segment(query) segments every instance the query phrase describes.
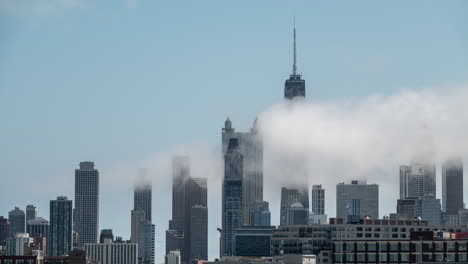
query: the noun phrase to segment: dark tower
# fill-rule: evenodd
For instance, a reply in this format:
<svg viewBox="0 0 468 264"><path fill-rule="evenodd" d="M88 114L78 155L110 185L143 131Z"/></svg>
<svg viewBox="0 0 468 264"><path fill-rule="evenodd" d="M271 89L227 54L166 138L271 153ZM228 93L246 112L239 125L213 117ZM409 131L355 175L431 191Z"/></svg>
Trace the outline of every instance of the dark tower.
<svg viewBox="0 0 468 264"><path fill-rule="evenodd" d="M285 81L285 86L284 97L289 100L293 99L297 97L305 97L305 80L301 79L301 75L297 74L296 53L296 29L294 25L294 31L293 36L294 34L293 48L294 52L293 59L293 70L291 76L290 74L290 78Z"/></svg>

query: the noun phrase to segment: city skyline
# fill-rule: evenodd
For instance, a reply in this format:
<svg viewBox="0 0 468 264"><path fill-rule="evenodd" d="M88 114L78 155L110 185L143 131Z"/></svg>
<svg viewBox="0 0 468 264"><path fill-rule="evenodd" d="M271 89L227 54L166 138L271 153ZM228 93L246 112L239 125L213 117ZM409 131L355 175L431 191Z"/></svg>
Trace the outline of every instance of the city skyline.
<svg viewBox="0 0 468 264"><path fill-rule="evenodd" d="M6 130L6 150L0 157L7 176L1 179L11 188L0 189L0 215L5 216L17 205L23 212L30 203L38 207L38 216L48 216L48 202L61 194L73 198L73 170L81 161L92 160L100 171L99 210L99 229L113 228L114 234L130 239L130 212L133 207L133 190L128 183L134 181L137 168L147 168L154 187L152 222L156 225L157 262L161 260L170 208L170 161L173 155L189 155L193 160L194 177L208 177L209 239L209 259L217 255L217 227L221 226L219 189L222 177L219 136L224 121L229 116L238 131L248 131L256 117L271 106L282 101L284 80L291 74L292 52L292 9L275 22L272 15L267 15L269 25L257 25L250 30L243 24L237 25L229 18L213 17L242 39L254 40L248 52L236 59L230 56L225 58L226 62L233 61L233 65L225 66L214 57L223 52L222 46L226 46L236 54L247 49L247 43L237 40L231 46L223 41L228 38L217 25L213 27L221 40L211 45L212 37L193 44L205 52L214 51L207 61L220 67L206 74L214 76L216 85L197 71L193 73L195 66L183 65L180 56L195 53L197 49L179 44L175 48L189 48L171 60L155 51L172 68L178 65L177 73L187 74L183 79L195 80L194 87L183 80L179 88L169 82L178 76L160 77L169 70L154 62L142 63L143 59L126 55L125 60L146 69L109 68L109 72L129 71L131 77L119 85L110 77L107 84L101 77L86 75L89 83L98 82L86 88L86 82L78 82L83 86L82 90L73 85L60 87L64 83L62 77L45 90L46 94L53 95L45 102L51 102L50 109L26 98L31 105L4 120L6 125L24 133L16 135ZM415 50L424 41L430 40L429 33L433 30L456 44L441 43L442 49L435 44L405 59L406 53L403 48L393 49L382 43L386 36L382 33L368 46L358 38L366 35L358 30L356 38L351 37L334 24L318 23L327 21L323 15L311 16L303 10L297 12L298 72L307 80L306 93L309 102L323 100L338 104L344 99L355 96L367 99L369 95L398 96L404 88L419 93L422 87L437 87L445 84L464 85L468 80L468 68L462 59L468 59L464 49L457 46L468 42L466 34L457 31L463 21L455 7L467 8L465 3L443 5L445 12L456 15L444 23L438 24L447 16L439 15L435 22L429 19L434 10L423 7L425 24L412 25L424 30L417 41L410 36L408 49ZM372 170L361 176L384 188L379 207L380 216L394 212L399 192L398 166L410 163L410 158L388 166L386 171ZM8 89L0 89L0 94L13 99L0 109L8 113L18 105L21 91L29 91L31 83L11 73L20 66L8 55L5 62L0 63L0 85ZM279 225L279 200L274 193L279 193L282 183L271 171L270 163L266 162L263 178L266 182L263 200L269 202L272 225ZM334 201L336 184L353 179L357 173L343 170L343 176L328 180L314 175L309 176L309 186L322 184L327 191L325 213L330 217L335 215ZM42 30L29 27L36 17L20 18L8 14L0 16L2 20L25 23L17 26L24 35L18 35L19 47L25 47L25 40ZM391 24L394 18L375 6L383 15L384 27L394 36L405 36L415 28L396 30ZM56 100L70 101L73 106L75 98L91 108L76 112L64 106L64 115L50 113L64 105ZM21 189L20 185L35 174L38 182L34 189L25 186L23 197L8 189ZM62 44L68 42L66 30L52 27L47 19L42 21L48 34L58 30ZM452 70L430 68L416 62L426 57L433 58L434 64L451 65L446 67ZM85 130L81 135L69 130L75 127L75 121L85 126L97 127L96 134ZM44 117L44 128L35 123L38 117L26 116L34 105ZM441 160L437 160L437 198L442 199ZM76 23L82 18L57 18L70 22L70 31L83 35ZM341 59L346 63L335 74L348 82L334 80L330 65L338 65ZM176 95L183 94L201 105L208 104L203 110L181 107L195 102ZM412 77L405 74L411 67L396 69L405 62L420 67ZM149 54L160 38L148 35L149 44L142 49ZM199 29L210 21L200 19L194 30L203 36L209 34ZM118 10L130 18L136 16L125 12L142 13L140 1L133 11ZM158 116L171 107L176 108L168 120ZM50 73L57 67L50 62L38 72ZM254 21L254 10L260 11L255 4L252 11L246 11L248 21ZM77 12L80 17L89 10L85 8L76 11L69 9L55 12ZM332 40L350 40L349 45L331 45ZM361 71L355 69L345 72L355 62L361 62ZM5 44L13 56L19 52L19 48ZM127 89L137 77L144 77L135 84L141 88ZM37 149L46 150L46 143L51 143L45 155L37 155ZM31 152L20 140L33 141ZM174 37L170 30L163 31L158 24L158 29L167 37ZM402 23L411 21L409 12L404 12ZM76 74L88 72L75 65L69 71L77 70ZM117 211L123 217L115 222L111 215ZM324 4L316 4L329 13L332 8ZM175 23L174 32L184 28L184 24ZM363 26L364 29L377 34L373 26ZM37 83L45 83L41 77L32 74ZM106 94L117 101L109 106ZM135 38L142 42L145 38L136 31ZM239 76L245 76L246 82L234 81ZM119 47L112 47L109 52L126 50ZM61 124L65 125L62 132L54 132ZM327 32L341 32L342 38ZM154 92L164 85L166 92ZM388 195L392 198L388 202L381 200ZM140 46L125 41L134 49ZM278 12L284 6L275 3ZM176 6L167 6L168 10L175 11ZM98 84L109 88L96 89ZM104 122L109 124L108 129L103 129ZM398 81L391 80L396 72ZM123 102L123 108L118 111L118 105ZM26 124L16 123L16 117ZM377 16L368 14L366 20ZM104 101L101 112L99 101ZM29 52L38 50L29 46ZM57 124L50 123L55 119L59 120ZM87 45L88 52L95 53ZM382 73L389 69L392 74ZM59 143L70 149L66 151ZM324 47L335 47L332 51ZM111 32L114 40L119 39ZM271 54L279 55L268 59ZM40 54L32 58L42 58ZM160 85L158 79L164 80ZM433 88L438 91L444 88Z"/></svg>

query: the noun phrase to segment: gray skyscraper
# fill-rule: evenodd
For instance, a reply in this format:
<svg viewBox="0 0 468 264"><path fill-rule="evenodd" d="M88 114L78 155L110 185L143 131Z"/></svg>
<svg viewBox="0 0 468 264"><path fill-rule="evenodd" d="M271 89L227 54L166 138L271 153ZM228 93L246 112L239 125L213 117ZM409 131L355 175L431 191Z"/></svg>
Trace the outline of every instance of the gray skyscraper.
<svg viewBox="0 0 468 264"><path fill-rule="evenodd" d="M152 221L152 186L151 182L148 178L146 169L140 169L139 174L139 178L135 184L134 191L134 210L143 210L145 213L146 220Z"/></svg>
<svg viewBox="0 0 468 264"><path fill-rule="evenodd" d="M191 227L190 246L190 251L191 257L189 258L193 261L196 260L208 260L208 207L200 205L196 205L191 208L191 219L190 223Z"/></svg>
<svg viewBox="0 0 468 264"><path fill-rule="evenodd" d="M60 256L68 254L72 247L72 236L73 214L73 210L72 201L66 197L62 196L57 198L57 200L50 200L50 224L49 237L47 241L47 247L48 255L53 256Z"/></svg>
<svg viewBox="0 0 468 264"><path fill-rule="evenodd" d="M147 219L144 223L140 224L139 232L138 253L139 264L155 264L155 225L148 220Z"/></svg>
<svg viewBox="0 0 468 264"><path fill-rule="evenodd" d="M287 210L292 207L293 204L300 203L305 210L309 210L309 199L307 185L306 186L289 188L287 187L282 187L281 192L281 197L280 220L280 225L287 225Z"/></svg>
<svg viewBox="0 0 468 264"><path fill-rule="evenodd" d="M271 214L269 210L269 203L265 201L258 201L255 206L254 213L253 211L252 222L253 226L270 226L271 224Z"/></svg>
<svg viewBox="0 0 468 264"><path fill-rule="evenodd" d="M316 214L317 215L324 215L325 213L325 189L322 189L322 185L313 185L312 190L312 213Z"/></svg>
<svg viewBox="0 0 468 264"><path fill-rule="evenodd" d="M354 180L349 184L339 183L336 187L336 214L337 218L341 218L347 223L349 218L354 222L357 218L361 219L366 216L369 216L375 219L379 217L379 193L377 184L368 184Z"/></svg>
<svg viewBox="0 0 468 264"><path fill-rule="evenodd" d="M146 217L145 216L145 212L142 210L132 210L131 213L131 242L134 243L138 243L138 242L140 238L139 236L140 232L140 225L145 222Z"/></svg>
<svg viewBox="0 0 468 264"><path fill-rule="evenodd" d="M232 125L232 123L229 118L225 121L225 125L222 131L222 154L224 159L227 152L230 139L235 138L238 143L240 152L243 157L243 183L242 187L243 209L243 225L252 225L252 221L251 217L257 201L263 201L263 144L262 139L258 131L258 120L255 120L253 126L249 132L236 132Z"/></svg>
<svg viewBox="0 0 468 264"><path fill-rule="evenodd" d="M306 95L305 90L305 80L301 79L301 75L297 73L296 52L296 29L294 26L294 33L293 31L294 37L293 48L294 52L293 57L293 69L289 79L285 81L285 85L284 96L287 99L303 98Z"/></svg>
<svg viewBox="0 0 468 264"><path fill-rule="evenodd" d="M286 209L286 221L285 225L308 225L309 211L303 207L301 203L295 203Z"/></svg>
<svg viewBox="0 0 468 264"><path fill-rule="evenodd" d="M198 245L192 245L192 234L200 238L204 238L203 233L203 226L207 224L207 217L205 217L199 212L198 207L207 207L207 182L206 178L194 178L190 176L189 159L184 156L178 156L173 159L173 196L172 213L173 217L170 221L169 228L166 232L166 254L174 250L180 250L183 263L192 263L192 248L195 246L198 250L207 246L207 240L197 240ZM192 222L200 223L201 230L192 230ZM196 251L196 255L207 255L207 252ZM195 215L191 214L195 211ZM202 224L205 221L206 219L206 223Z"/></svg>
<svg viewBox="0 0 468 264"><path fill-rule="evenodd" d="M17 207L15 207L15 209L9 212L10 230L10 236L11 238L15 238L16 234L21 233L25 233L25 215L24 211L23 211Z"/></svg>
<svg viewBox="0 0 468 264"><path fill-rule="evenodd" d="M31 220L32 220L36 218L37 216L37 211L36 206L32 205L27 205L26 210L26 225L30 219Z"/></svg>
<svg viewBox="0 0 468 264"><path fill-rule="evenodd" d="M242 213L243 215L242 201L243 197L242 193L243 189L243 178L244 166L243 162L244 158L242 154L238 138L231 138L229 141L228 148L224 160L225 165L224 170L224 178L222 191L223 195L222 200L222 221L221 244L221 256L230 256L234 255L234 247L235 245L234 236L236 229L242 226L243 222Z"/></svg>
<svg viewBox="0 0 468 264"><path fill-rule="evenodd" d="M10 223L8 219L3 217L4 216L0 216L0 246L5 246L8 238L10 238Z"/></svg>
<svg viewBox="0 0 468 264"><path fill-rule="evenodd" d="M450 215L457 215L459 209L464 209L463 194L463 162L461 158L446 161L443 165L442 170L442 210Z"/></svg>
<svg viewBox="0 0 468 264"><path fill-rule="evenodd" d="M94 168L94 163L87 161L80 163L80 168L75 170L75 227L74 225L75 230L78 234L78 243L81 247L85 243L97 243L99 232L99 174L98 170Z"/></svg>
<svg viewBox="0 0 468 264"><path fill-rule="evenodd" d="M436 187L435 183L436 171L434 164L411 162L413 163L409 166L404 165L400 166L400 199L407 199L430 198L435 199L436 195Z"/></svg>

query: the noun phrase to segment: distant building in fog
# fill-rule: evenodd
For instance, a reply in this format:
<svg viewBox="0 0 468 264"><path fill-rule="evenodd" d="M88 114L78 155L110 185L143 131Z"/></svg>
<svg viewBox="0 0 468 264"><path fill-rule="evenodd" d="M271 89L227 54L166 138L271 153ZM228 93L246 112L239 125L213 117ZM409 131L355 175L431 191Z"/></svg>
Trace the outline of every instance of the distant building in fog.
<svg viewBox="0 0 468 264"><path fill-rule="evenodd" d="M15 207L15 209L9 212L9 216L8 216L10 224L10 236L11 238L15 238L17 233L25 233L25 215L24 211L23 211L17 207Z"/></svg>
<svg viewBox="0 0 468 264"><path fill-rule="evenodd" d="M139 169L139 178L135 184L134 191L134 210L142 210L145 212L145 216L146 220L152 221L152 184L150 178L148 180L147 169Z"/></svg>
<svg viewBox="0 0 468 264"><path fill-rule="evenodd" d="M312 190L312 213L316 215L324 215L325 213L325 189L322 189L322 185L313 185Z"/></svg>
<svg viewBox="0 0 468 264"><path fill-rule="evenodd" d="M309 199L307 185L306 186L294 188L282 187L281 192L281 196L280 219L280 225L285 225L288 223L287 216L287 210L292 207L292 205L297 203L301 204L304 209L308 211L309 207Z"/></svg>
<svg viewBox="0 0 468 264"><path fill-rule="evenodd" d="M463 195L463 162L461 158L450 160L445 162L442 167L442 210L446 213L450 215L457 215L459 210L464 208Z"/></svg>
<svg viewBox="0 0 468 264"><path fill-rule="evenodd" d="M257 201L255 205L252 217L252 222L253 226L270 226L271 224L271 214L269 210L269 203L265 201Z"/></svg>
<svg viewBox="0 0 468 264"><path fill-rule="evenodd" d="M336 214L337 218L342 218L345 222L354 221L358 219L361 219L366 216L376 219L379 217L379 193L377 184L366 184L365 182L361 182L354 180L349 184L341 183L336 185Z"/></svg>
<svg viewBox="0 0 468 264"><path fill-rule="evenodd" d="M32 205L27 205L26 210L26 225L30 219L31 220L32 220L36 218L37 216L37 211L36 206L35 206L31 204Z"/></svg>

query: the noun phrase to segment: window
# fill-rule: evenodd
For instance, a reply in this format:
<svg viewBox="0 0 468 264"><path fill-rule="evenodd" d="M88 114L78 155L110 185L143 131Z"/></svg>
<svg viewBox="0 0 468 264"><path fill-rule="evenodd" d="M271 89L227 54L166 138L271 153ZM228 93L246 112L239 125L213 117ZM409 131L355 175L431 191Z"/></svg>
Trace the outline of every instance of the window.
<svg viewBox="0 0 468 264"><path fill-rule="evenodd" d="M392 238L398 238L398 234L392 234Z"/></svg>
<svg viewBox="0 0 468 264"><path fill-rule="evenodd" d="M400 245L401 247L401 251L405 252L409 251L409 243L401 243Z"/></svg>
<svg viewBox="0 0 468 264"><path fill-rule="evenodd" d="M354 244L346 244L346 252L354 252Z"/></svg>
<svg viewBox="0 0 468 264"><path fill-rule="evenodd" d="M367 227L366 226L365 231L369 232L373 230L372 229L371 227Z"/></svg>
<svg viewBox="0 0 468 264"><path fill-rule="evenodd" d="M380 234L376 233L374 233L374 238L379 238L380 236Z"/></svg>
<svg viewBox="0 0 468 264"><path fill-rule="evenodd" d="M370 253L366 256L368 256L368 262L375 262L376 260L376 254L372 253Z"/></svg>
<svg viewBox="0 0 468 264"><path fill-rule="evenodd" d="M393 253L391 254L390 255L390 261L393 262L398 262L398 254L397 253Z"/></svg>
<svg viewBox="0 0 468 264"><path fill-rule="evenodd" d="M444 247L443 243L439 242L437 243L435 243L435 250L441 252L439 251L444 251Z"/></svg>
<svg viewBox="0 0 468 264"><path fill-rule="evenodd" d="M404 254L406 253L400 255L401 257L401 262L409 262L409 254Z"/></svg>
<svg viewBox="0 0 468 264"><path fill-rule="evenodd" d="M363 252L364 250L365 252L365 244L357 244L357 251Z"/></svg>
<svg viewBox="0 0 468 264"><path fill-rule="evenodd" d="M374 229L375 232L380 232L381 230L381 228L379 227L377 227L375 228Z"/></svg>
<svg viewBox="0 0 468 264"><path fill-rule="evenodd" d="M359 231L363 231L363 228L361 227L357 227L356 230Z"/></svg>
<svg viewBox="0 0 468 264"><path fill-rule="evenodd" d="M398 228L392 228L392 232L398 232Z"/></svg>
<svg viewBox="0 0 468 264"><path fill-rule="evenodd" d="M362 238L363 236L363 234L362 233L358 233L355 235L359 238Z"/></svg>
<svg viewBox="0 0 468 264"><path fill-rule="evenodd" d="M370 233L366 233L365 236L367 238L371 238L372 236L372 234Z"/></svg>
<svg viewBox="0 0 468 264"><path fill-rule="evenodd" d="M449 262L455 262L455 254L451 253L449 253L448 255L447 253L446 261Z"/></svg>
<svg viewBox="0 0 468 264"><path fill-rule="evenodd" d="M373 252L377 251L376 250L376 244L375 243L371 243L367 245L368 247L368 251Z"/></svg>
<svg viewBox="0 0 468 264"><path fill-rule="evenodd" d="M365 262L365 254L363 253L359 253L361 254L357 254L357 261L360 262Z"/></svg>
<svg viewBox="0 0 468 264"><path fill-rule="evenodd" d="M467 259L467 254L465 253L459 253L458 256L458 260L459 262L466 261L467 261L468 257Z"/></svg>
<svg viewBox="0 0 468 264"><path fill-rule="evenodd" d="M341 262L343 261L342 256L342 254L336 254L334 255L335 261L336 262L342 263Z"/></svg>
<svg viewBox="0 0 468 264"><path fill-rule="evenodd" d="M350 253L346 254L346 261L349 262L354 262L354 253Z"/></svg>
<svg viewBox="0 0 468 264"><path fill-rule="evenodd" d="M406 228L400 228L400 232L406 232Z"/></svg>
<svg viewBox="0 0 468 264"><path fill-rule="evenodd" d="M447 242L447 251L455 251L455 243L453 243Z"/></svg>
<svg viewBox="0 0 468 264"><path fill-rule="evenodd" d="M387 254L385 253L381 254L379 256L381 262L386 262L387 260Z"/></svg>
<svg viewBox="0 0 468 264"><path fill-rule="evenodd" d="M396 243L391 243L390 246L390 251L393 251L394 252L398 251L398 244Z"/></svg>
<svg viewBox="0 0 468 264"><path fill-rule="evenodd" d="M382 243L381 245L380 243L380 251L383 251L381 252L386 251L387 251L387 244L386 243Z"/></svg>
<svg viewBox="0 0 468 264"><path fill-rule="evenodd" d="M467 244L465 243L458 243L458 251L466 251L467 249Z"/></svg>

